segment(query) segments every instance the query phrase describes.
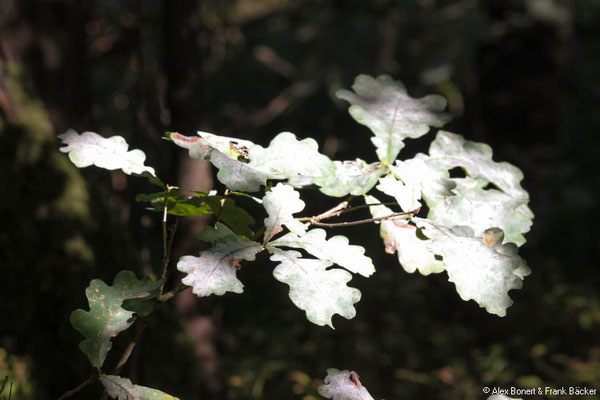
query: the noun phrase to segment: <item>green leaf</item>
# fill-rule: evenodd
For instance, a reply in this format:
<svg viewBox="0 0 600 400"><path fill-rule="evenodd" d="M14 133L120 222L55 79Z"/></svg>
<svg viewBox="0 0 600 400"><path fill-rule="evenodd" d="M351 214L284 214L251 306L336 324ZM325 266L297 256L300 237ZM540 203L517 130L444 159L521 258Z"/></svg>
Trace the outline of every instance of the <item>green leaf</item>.
<svg viewBox="0 0 600 400"><path fill-rule="evenodd" d="M175 189L168 192L167 203L167 210L169 214L179 216L201 216L213 213L214 211L212 207L206 201L207 197L204 193L198 192L191 195L185 195ZM145 202L150 203L150 205L154 211L162 212L164 208L164 191L148 194L139 194L135 197L137 202Z"/></svg>
<svg viewBox="0 0 600 400"><path fill-rule="evenodd" d="M343 267L352 272L368 277L375 272L375 268L370 258L364 255L365 251L363 247L355 245L350 245L349 241L346 237L341 235L335 236L327 240L325 230L321 229L313 229L300 236L293 233L289 233L284 236L269 243L270 247L285 247L300 248L305 250L312 255L322 260L336 264Z"/></svg>
<svg viewBox="0 0 600 400"><path fill-rule="evenodd" d="M318 389L319 394L328 399L337 400L373 400L373 398L366 389L360 382L356 373L346 370L342 371L332 368L327 370L327 375L323 384Z"/></svg>
<svg viewBox="0 0 600 400"><path fill-rule="evenodd" d="M125 309L122 304L126 300L138 300L132 305L135 309L147 313L149 305L144 305L141 301L147 302L157 296L164 280L152 281L148 279L140 281L132 271L121 271L116 276L112 287L107 285L102 281L97 279L91 281L89 286L86 290L86 294L90 307L90 312L79 309L72 312L70 320L72 326L84 335L86 339L81 342L79 347L88 357L94 367L101 368L106 356L112 345L111 338L129 327L133 322L134 312Z"/></svg>
<svg viewBox="0 0 600 400"><path fill-rule="evenodd" d="M234 238L238 236L235 232L228 227L222 223L217 223L215 227L207 226L206 229L197 237L201 240L208 243L213 243L222 242L230 236Z"/></svg>
<svg viewBox="0 0 600 400"><path fill-rule="evenodd" d="M474 300L490 313L502 316L506 316L506 310L512 303L507 291L521 288L523 279L531 272L524 261L517 253L518 247L512 243L502 245L498 240L498 229L484 233L483 237L475 237L471 229L467 227L459 227L449 228L438 225L424 219L414 218L415 223L423 229L426 236L431 239L427 243L429 249L435 254L442 256L450 281L455 283L457 291L464 301Z"/></svg>
<svg viewBox="0 0 600 400"><path fill-rule="evenodd" d="M140 150L136 149L128 151L128 145L125 139L120 136L114 136L109 138L105 138L93 132L85 132L80 135L75 130L68 130L67 132L58 136L62 141L65 146L59 149L61 152L68 153L70 159L78 168L82 168L94 165L98 167L110 170L120 169L126 174L149 175L156 178L154 169L143 164L147 156Z"/></svg>
<svg viewBox="0 0 600 400"><path fill-rule="evenodd" d="M354 161L334 161L335 169L327 174L313 177L314 183L320 187L320 191L328 196L337 197L342 197L350 194L356 196L366 193L377 183L379 177L388 171L379 163L366 164L363 160L357 159Z"/></svg>
<svg viewBox="0 0 600 400"><path fill-rule="evenodd" d="M431 126L440 127L450 120L449 116L442 112L446 105L445 99L437 95L431 95L418 99L410 97L401 83L383 75L376 78L366 75L359 75L352 86L353 92L346 90L338 91L337 96L353 105L348 109L352 117L358 122L370 128L376 136L372 138L379 159L386 163L392 163L396 158L399 152L404 146L403 139L420 137L427 133Z"/></svg>
<svg viewBox="0 0 600 400"><path fill-rule="evenodd" d="M432 273L438 273L444 271L444 263L436 258L434 254L427 248L427 241L419 238L417 234L417 228L413 225L409 224L406 220L385 220L380 222L380 234L384 242L386 253L391 254L397 253L398 261L406 272L413 273L418 270L423 275L428 275ZM387 216L394 212L386 206L381 205L369 207L371 213L375 218ZM369 204L380 203L374 196L365 196L365 201Z"/></svg>
<svg viewBox="0 0 600 400"><path fill-rule="evenodd" d="M113 375L103 375L100 376L100 381L103 385L107 393L111 398L119 400L179 400L179 399L158 390L133 384L129 379Z"/></svg>
<svg viewBox="0 0 600 400"><path fill-rule="evenodd" d="M215 242L211 248L202 252L200 257L188 256L181 257L177 265L178 270L188 275L181 280L184 284L193 287L193 293L200 297L212 295L222 295L227 292L243 293L243 284L236 278L236 272L240 265L241 260L253 261L257 253L264 249L259 243L229 233L232 232L220 225L220 229L212 229L201 235L200 240Z"/></svg>
<svg viewBox="0 0 600 400"><path fill-rule="evenodd" d="M256 145L249 147L248 158L250 160L249 165L268 174L271 179L280 179L293 178L299 175L308 176L322 176L331 174L335 171L335 167L332 161L326 156L318 152L318 143L313 139L309 138L298 141L295 135L289 132L282 132L275 137L266 148Z"/></svg>
<svg viewBox="0 0 600 400"><path fill-rule="evenodd" d="M255 223L253 218L242 208L236 206L234 200L221 195L208 196L201 192L195 192L185 195L176 190L170 190L168 196L167 209L169 214L180 216L201 216L209 214L218 215L220 220L232 228L235 233L249 237L254 233L249 227ZM148 202L155 211L163 212L164 204L164 191L151 194L140 194L136 196L136 201L141 202Z"/></svg>
<svg viewBox="0 0 600 400"><path fill-rule="evenodd" d="M264 222L265 228L264 240L266 241L282 230L281 228L284 224L291 232L302 234L307 230L304 224L294 219L293 214L304 209L305 204L300 198L300 194L290 186L280 183L267 192L263 199L263 204L268 215Z"/></svg>
<svg viewBox="0 0 600 400"><path fill-rule="evenodd" d="M223 196L208 196L205 200L212 209L214 214L219 216L220 220L233 230L236 234L248 237L252 236L253 232L249 227L255 224L255 221L251 215L244 209L235 205L235 201L230 198L223 198Z"/></svg>
<svg viewBox="0 0 600 400"><path fill-rule="evenodd" d="M273 274L276 279L290 286L289 296L293 303L299 308L305 311L308 320L320 326L327 325L333 328L332 321L332 315L338 314L349 320L357 314L353 304L360 300L361 295L359 290L346 286L353 276L343 269L327 269L333 263L323 260L301 258L301 254L296 251L285 251L275 248L270 248L269 251L273 253L270 260L281 263L275 268Z"/></svg>
<svg viewBox="0 0 600 400"><path fill-rule="evenodd" d="M503 230L505 235L505 241L514 243L519 246L527 242L522 233L529 232L533 220L523 213L522 202L513 198L501 191L493 189L483 189L488 184L485 179L477 179L467 178L465 179L453 179L457 186L452 191L454 195L447 197L442 201L437 202L430 210L428 218L438 224L446 226L463 225L468 226L474 230L475 236L482 236L485 231L491 227L497 227Z"/></svg>

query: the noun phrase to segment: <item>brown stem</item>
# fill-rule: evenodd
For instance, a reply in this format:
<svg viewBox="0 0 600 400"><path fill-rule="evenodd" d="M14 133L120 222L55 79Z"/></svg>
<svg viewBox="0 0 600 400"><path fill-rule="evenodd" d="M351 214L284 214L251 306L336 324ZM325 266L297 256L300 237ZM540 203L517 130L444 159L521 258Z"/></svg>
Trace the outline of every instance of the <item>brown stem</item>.
<svg viewBox="0 0 600 400"><path fill-rule="evenodd" d="M224 205L228 198L229 194L229 189L226 189L223 196L223 199L221 199L220 204L221 207L220 207L218 212L216 216L215 225L219 222L222 215L222 210L223 212Z"/></svg>
<svg viewBox="0 0 600 400"><path fill-rule="evenodd" d="M381 202L379 203L369 203L352 207L341 211L340 214L343 214L369 207L378 206L395 206L399 205L398 202ZM412 211L408 212L411 213Z"/></svg>
<svg viewBox="0 0 600 400"><path fill-rule="evenodd" d="M339 215L349 206L350 200L347 200L340 203L334 207L314 217L314 219L318 221L323 219L327 219Z"/></svg>
<svg viewBox="0 0 600 400"><path fill-rule="evenodd" d="M188 286L181 283L178 286L170 291L164 293L158 296L157 299L160 302L165 302L169 300L179 293L187 288Z"/></svg>
<svg viewBox="0 0 600 400"><path fill-rule="evenodd" d="M411 218L421 210L417 209L409 212L398 212L390 214L386 216L366 219L354 221L350 221L337 223L324 223L317 221L310 221L311 225L326 227L331 227L352 226L366 224L370 223L384 220L407 219Z"/></svg>
<svg viewBox="0 0 600 400"><path fill-rule="evenodd" d="M163 292L167 273L167 269L170 261L171 251L175 235L178 225L178 218L176 218L174 223L169 230L167 229L168 199L168 194L172 187L168 186L165 192L165 199L164 206L162 223L163 237L163 258L161 274L161 279L164 280L160 288L159 293L159 297Z"/></svg>
<svg viewBox="0 0 600 400"><path fill-rule="evenodd" d="M136 345L139 341L142 334L147 325L146 321L142 320L138 326L134 337L132 341L127 346L112 373L114 375L118 375L125 365L130 357Z"/></svg>
<svg viewBox="0 0 600 400"><path fill-rule="evenodd" d="M72 396L80 391L89 385L97 381L98 377L96 376L92 376L83 382L75 388L66 392L61 396L60 396L58 400L63 400L68 398Z"/></svg>
<svg viewBox="0 0 600 400"><path fill-rule="evenodd" d="M398 205L398 202L373 203L365 204L348 208L349 201L344 201L333 208L327 211L316 216L310 217L306 217L296 218L296 220L301 221L307 221L312 223L335 217L340 215L373 206L377 206ZM403 214L408 214L413 213L413 211L410 211Z"/></svg>
<svg viewBox="0 0 600 400"><path fill-rule="evenodd" d="M119 374L131 356L136 345L139 341L143 332L147 325L146 321L142 320L137 327L134 337L124 350L117 364L113 370L111 375L119 375ZM99 400L108 400L108 394L104 390Z"/></svg>
<svg viewBox="0 0 600 400"><path fill-rule="evenodd" d="M301 221L318 221L326 219L340 215L349 205L349 204L355 196L349 196L346 200L342 202L330 209L316 216L308 217L296 218L296 220Z"/></svg>
<svg viewBox="0 0 600 400"><path fill-rule="evenodd" d="M169 184L165 185L164 200L163 210L162 225L162 232L163 254L163 258L161 274L161 278L163 279L165 278L168 264L168 230L167 226L168 206L168 197L170 189ZM164 281L160 288L159 293L162 293L164 286Z"/></svg>

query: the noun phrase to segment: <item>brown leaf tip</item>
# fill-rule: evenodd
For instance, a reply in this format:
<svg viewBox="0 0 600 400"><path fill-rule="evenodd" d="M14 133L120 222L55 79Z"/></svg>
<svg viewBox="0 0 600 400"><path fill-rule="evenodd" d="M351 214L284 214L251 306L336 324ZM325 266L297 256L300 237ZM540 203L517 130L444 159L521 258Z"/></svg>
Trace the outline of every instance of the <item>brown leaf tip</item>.
<svg viewBox="0 0 600 400"><path fill-rule="evenodd" d="M359 375L355 372L354 371L350 371L349 375L349 379L353 385L355 385L358 389L362 388L362 385L359 379Z"/></svg>

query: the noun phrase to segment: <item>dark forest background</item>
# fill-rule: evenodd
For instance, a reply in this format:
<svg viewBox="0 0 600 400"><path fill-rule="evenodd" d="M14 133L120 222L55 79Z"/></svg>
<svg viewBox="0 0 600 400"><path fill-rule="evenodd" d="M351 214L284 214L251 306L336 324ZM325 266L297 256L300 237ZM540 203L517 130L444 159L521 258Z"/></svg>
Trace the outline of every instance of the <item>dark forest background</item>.
<svg viewBox="0 0 600 400"><path fill-rule="evenodd" d="M56 135L70 128L124 136L134 148L142 148L166 181L207 191L214 186L211 170L160 138L169 130L193 136L197 129L247 139L265 145L281 130L317 139L323 152L337 159L375 159L368 130L354 122L333 92L350 85L357 73L388 74L403 81L413 97L435 92L446 96L453 119L447 129L493 146L496 158L521 167L536 219L521 252L533 270L520 291L510 292L515 302L504 319L488 314L473 302L462 302L445 275L426 277L404 273L394 256L385 255L375 226L361 226L345 231L358 244L365 244L379 271L372 278L353 280L363 294L354 319L334 318L335 330L310 324L287 298L287 287L271 278L272 265L264 258L240 271L246 293L199 299L185 292L174 302L157 310L123 374L134 381L188 399L317 399L316 389L329 367L355 370L376 399L483 399L482 386L577 386L600 389L599 195L600 107L600 2L595 0L468 0L454 1L432 0L230 0L226 1L124 0L0 0L0 377L9 375L15 399L54 399L86 378L91 373L85 355L76 347L82 336L68 324L70 311L87 306L83 290L93 277L111 282L117 271L128 267L140 275L159 271L161 253L159 217L133 201L137 193L152 190L145 182L96 169L77 170L59 150ZM197 219L182 226L174 247L179 255L201 249L194 238L206 221ZM325 209L336 201L308 192L309 213ZM426 149L430 136L410 142L401 155L406 158ZM112 365L130 337L129 331L117 338L107 365ZM90 387L75 398L99 398L101 387Z"/></svg>

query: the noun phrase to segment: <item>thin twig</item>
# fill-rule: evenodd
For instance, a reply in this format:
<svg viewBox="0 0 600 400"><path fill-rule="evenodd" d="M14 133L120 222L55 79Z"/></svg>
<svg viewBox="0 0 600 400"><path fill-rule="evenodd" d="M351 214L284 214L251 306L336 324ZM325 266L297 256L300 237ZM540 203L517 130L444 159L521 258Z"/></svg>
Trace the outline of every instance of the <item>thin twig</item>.
<svg viewBox="0 0 600 400"><path fill-rule="evenodd" d="M167 227L168 205L168 197L170 188L167 184L164 194L163 216L162 221L162 230L163 252L163 261L166 256L167 250Z"/></svg>
<svg viewBox="0 0 600 400"><path fill-rule="evenodd" d="M350 221L337 223L324 223L317 221L309 221L312 225L324 227L331 227L352 226L366 224L379 221L385 220L408 219L412 218L416 214L420 211L420 208L409 212L398 212L390 214L386 216L372 218L354 221Z"/></svg>
<svg viewBox="0 0 600 400"><path fill-rule="evenodd" d="M187 288L188 288L188 286L184 284L180 283L178 286L170 291L164 293L158 296L157 299L160 302L165 302L169 300L179 293Z"/></svg>
<svg viewBox="0 0 600 400"><path fill-rule="evenodd" d="M256 231L254 235L251 238L250 236L250 240L256 241L264 234L265 230L266 229L264 225L260 228L260 229Z"/></svg>
<svg viewBox="0 0 600 400"><path fill-rule="evenodd" d="M398 205L398 203L396 202L372 203L355 206L347 208L347 203L344 208L343 205L348 202L342 202L335 207L330 210L316 216L310 217L306 217L296 218L296 220L301 221L306 221L311 222L316 221L320 221L358 210L369 207L374 206L379 206ZM411 211L406 213L411 213Z"/></svg>
<svg viewBox="0 0 600 400"><path fill-rule="evenodd" d="M131 355L136 345L139 341L142 334L147 325L146 321L142 320L138 326L134 337L132 341L127 346L112 373L114 375L118 375L127 362Z"/></svg>
<svg viewBox="0 0 600 400"><path fill-rule="evenodd" d="M134 337L131 341L127 346L121 356L117 364L113 370L111 375L118 375L125 365L131 356L136 345L139 341L143 332L147 325L146 321L142 320L137 327L136 332ZM108 400L108 394L105 389L101 395L100 400Z"/></svg>
<svg viewBox="0 0 600 400"><path fill-rule="evenodd" d="M222 210L223 212L224 205L228 198L229 194L229 189L226 189L224 193L223 197L220 201L220 206L219 210L216 216L216 219L214 223L215 225L219 222L222 215Z"/></svg>
<svg viewBox="0 0 600 400"><path fill-rule="evenodd" d="M351 194L347 199L328 210L316 216L296 218L296 220L301 221L318 221L326 219L340 215L342 211L346 209L354 198Z"/></svg>
<svg viewBox="0 0 600 400"><path fill-rule="evenodd" d="M395 202L389 202L369 203L360 205L345 209L340 212L340 215L343 214L356 211L362 209L370 207L379 206L398 206L399 204L400 203L393 201ZM412 212L411 210L409 213Z"/></svg>
<svg viewBox="0 0 600 400"><path fill-rule="evenodd" d="M97 381L98 377L96 376L92 376L83 382L75 388L64 393L58 400L63 400L68 398L72 396L80 391L89 385Z"/></svg>
<svg viewBox="0 0 600 400"><path fill-rule="evenodd" d="M171 250L175 235L178 225L178 218L176 218L174 223L169 230L167 227L168 201L168 195L171 188L168 184L165 193L165 197L163 214L162 225L163 253L162 268L161 275L161 279L166 280L167 270L170 260ZM163 293L165 282L163 282L160 288L159 292L159 296Z"/></svg>
<svg viewBox="0 0 600 400"><path fill-rule="evenodd" d="M329 210L326 211L313 218L318 221L319 220L326 219L335 216L339 215L343 210L347 208L350 202L350 200L345 200Z"/></svg>

